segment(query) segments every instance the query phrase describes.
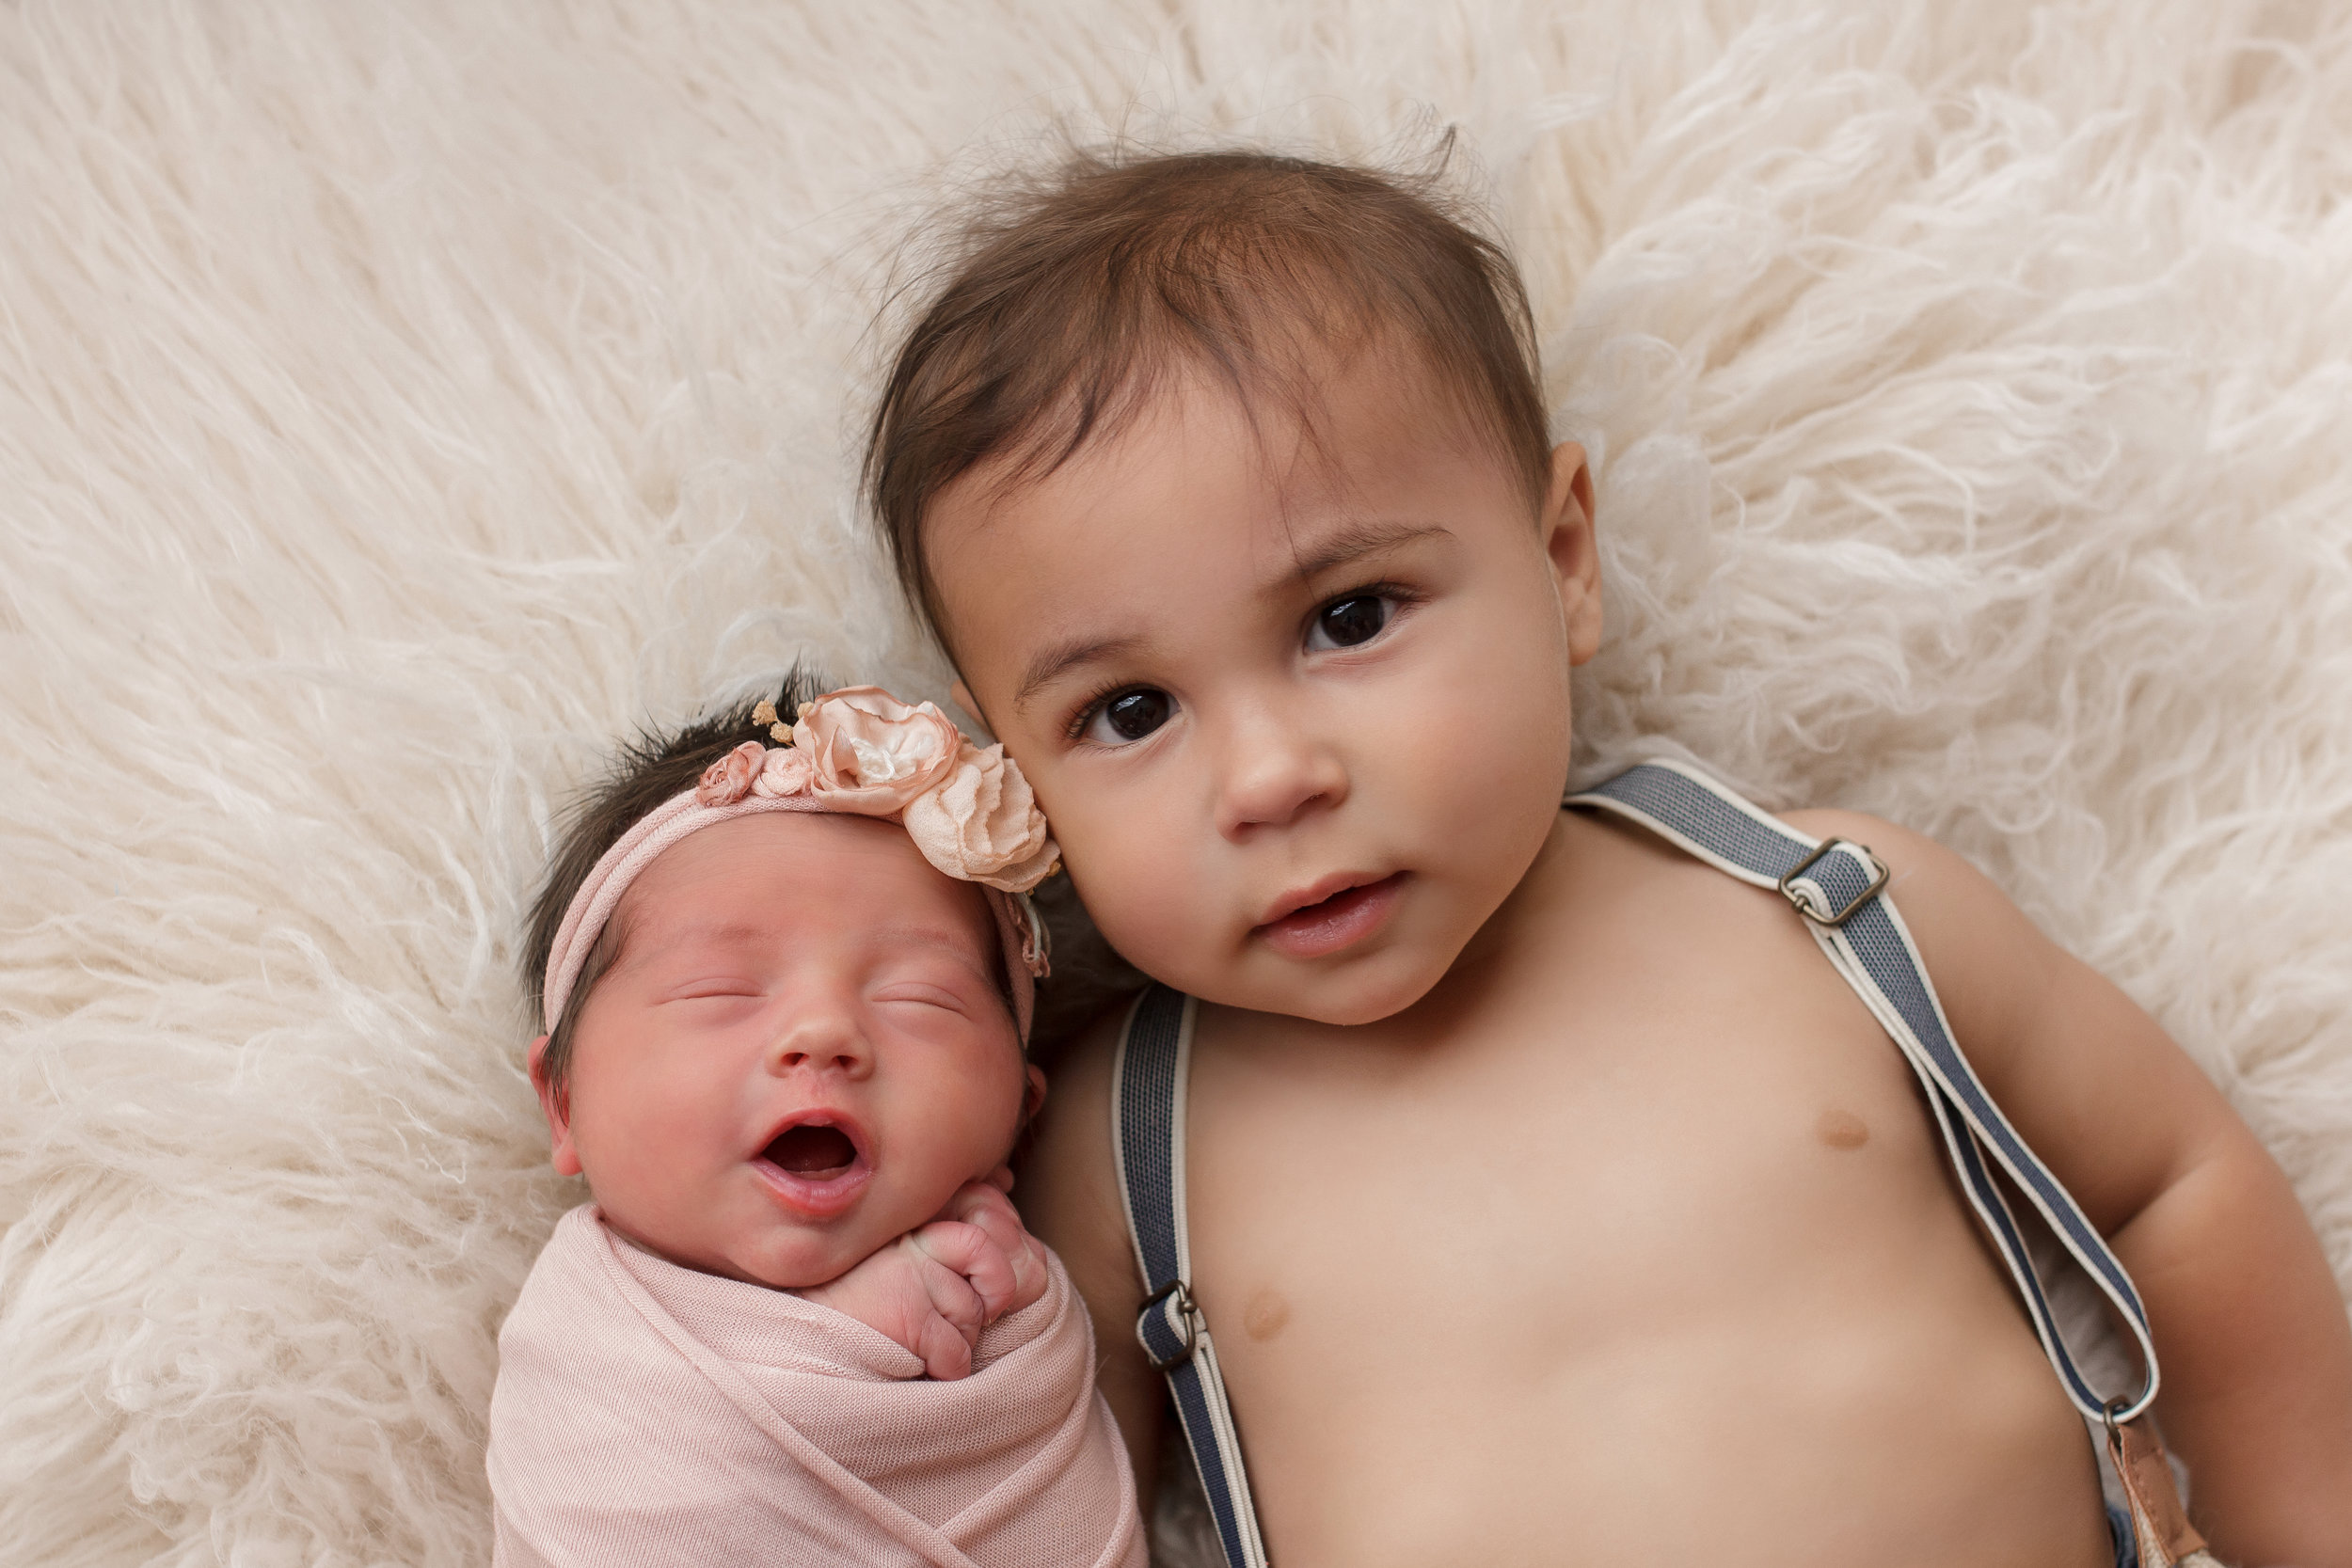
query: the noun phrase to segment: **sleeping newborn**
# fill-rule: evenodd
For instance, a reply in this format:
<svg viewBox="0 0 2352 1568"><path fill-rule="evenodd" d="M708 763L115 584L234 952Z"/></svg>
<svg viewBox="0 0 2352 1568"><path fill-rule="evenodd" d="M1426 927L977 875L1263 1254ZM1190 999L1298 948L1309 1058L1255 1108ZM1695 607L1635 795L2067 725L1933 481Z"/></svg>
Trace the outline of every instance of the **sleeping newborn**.
<svg viewBox="0 0 2352 1568"><path fill-rule="evenodd" d="M1023 1054L1042 938L1023 894L1053 870L1056 851L1023 779L998 748L976 749L937 711L863 687L803 702L788 728L767 703L634 748L568 835L540 902L532 947L547 1028L530 1057L559 1172L585 1174L594 1200L562 1218L501 1330L488 1457L499 1564L1053 1563L1142 1566L1146 1557L1129 1466L1094 1381L1091 1328L1057 1259L1027 1235L1006 1196L1008 1154L1044 1086Z"/></svg>

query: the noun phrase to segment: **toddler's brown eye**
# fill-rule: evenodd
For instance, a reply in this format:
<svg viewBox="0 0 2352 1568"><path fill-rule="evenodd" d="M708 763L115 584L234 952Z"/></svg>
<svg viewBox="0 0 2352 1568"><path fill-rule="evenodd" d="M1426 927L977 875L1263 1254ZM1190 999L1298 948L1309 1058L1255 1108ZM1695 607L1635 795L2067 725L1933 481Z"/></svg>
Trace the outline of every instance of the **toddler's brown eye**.
<svg viewBox="0 0 2352 1568"><path fill-rule="evenodd" d="M1359 594L1333 602L1321 610L1317 614L1310 642L1314 647L1350 647L1364 643L1379 633L1388 623L1392 610L1389 600L1376 594Z"/></svg>
<svg viewBox="0 0 2352 1568"><path fill-rule="evenodd" d="M1173 703L1167 693L1153 689L1139 689L1121 692L1104 702L1086 726L1086 737L1107 745L1140 740L1158 729L1172 716Z"/></svg>

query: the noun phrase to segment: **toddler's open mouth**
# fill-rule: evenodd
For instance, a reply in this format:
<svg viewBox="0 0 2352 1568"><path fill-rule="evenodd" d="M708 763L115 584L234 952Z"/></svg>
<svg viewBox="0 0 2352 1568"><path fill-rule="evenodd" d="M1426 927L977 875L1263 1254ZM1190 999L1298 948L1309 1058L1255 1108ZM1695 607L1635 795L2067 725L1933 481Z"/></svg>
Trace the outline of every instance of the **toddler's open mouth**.
<svg viewBox="0 0 2352 1568"><path fill-rule="evenodd" d="M800 1114L774 1134L751 1163L775 1195L790 1209L811 1218L833 1217L848 1209L871 1175L873 1166L866 1155L864 1142L855 1125L834 1113L819 1111Z"/></svg>

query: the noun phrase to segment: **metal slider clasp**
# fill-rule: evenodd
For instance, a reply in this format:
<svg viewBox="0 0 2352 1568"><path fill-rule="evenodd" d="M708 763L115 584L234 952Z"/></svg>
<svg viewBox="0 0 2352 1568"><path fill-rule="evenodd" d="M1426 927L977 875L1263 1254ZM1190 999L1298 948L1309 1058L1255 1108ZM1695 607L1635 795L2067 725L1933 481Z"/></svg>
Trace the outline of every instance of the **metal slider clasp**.
<svg viewBox="0 0 2352 1568"><path fill-rule="evenodd" d="M1888 884L1890 869L1865 845L1835 836L1822 842L1777 880L1778 889L1803 917L1821 927L1841 927ZM1802 889L1795 885L1804 874L1841 847L1856 851L1872 872L1867 886L1839 908L1826 911L1815 895L1819 883Z"/></svg>
<svg viewBox="0 0 2352 1568"><path fill-rule="evenodd" d="M1189 1360L1196 1351L1202 1321L1184 1281L1180 1278L1161 1288L1147 1298L1138 1309L1137 1337L1154 1369L1165 1373ZM1174 1340L1176 1348L1165 1354L1155 1341Z"/></svg>

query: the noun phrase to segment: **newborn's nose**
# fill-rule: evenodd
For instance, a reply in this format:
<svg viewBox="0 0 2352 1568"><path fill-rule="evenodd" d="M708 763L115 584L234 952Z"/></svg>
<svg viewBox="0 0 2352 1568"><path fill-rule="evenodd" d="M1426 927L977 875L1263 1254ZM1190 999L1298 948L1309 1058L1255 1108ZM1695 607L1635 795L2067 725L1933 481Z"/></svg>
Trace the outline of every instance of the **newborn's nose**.
<svg viewBox="0 0 2352 1568"><path fill-rule="evenodd" d="M771 1052L771 1070L781 1074L805 1068L860 1079L871 1073L872 1052L853 1015L828 1008L801 1012L782 1030Z"/></svg>

